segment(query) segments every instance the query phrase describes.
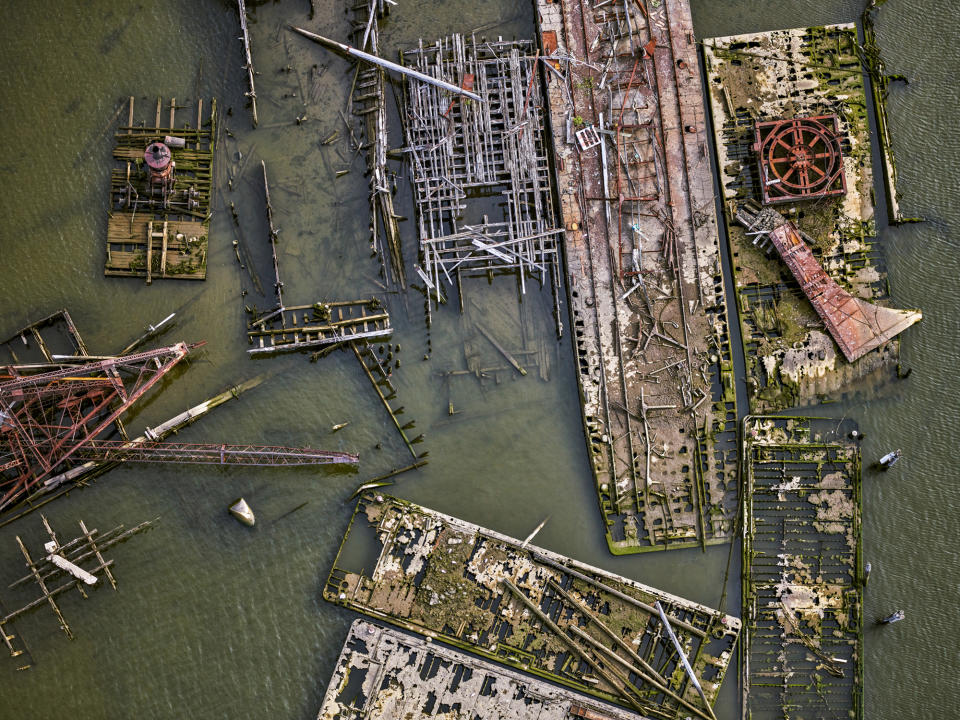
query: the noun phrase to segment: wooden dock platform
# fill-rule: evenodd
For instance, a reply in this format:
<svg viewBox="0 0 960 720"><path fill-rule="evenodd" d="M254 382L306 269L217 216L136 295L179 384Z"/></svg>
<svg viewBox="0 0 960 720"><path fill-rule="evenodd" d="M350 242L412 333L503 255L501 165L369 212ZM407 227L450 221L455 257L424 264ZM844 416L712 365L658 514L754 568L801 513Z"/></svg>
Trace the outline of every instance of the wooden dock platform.
<svg viewBox="0 0 960 720"><path fill-rule="evenodd" d="M382 339L392 335L393 330L388 313L376 299L358 301L344 301L291 306L278 308L252 321L247 334L249 342L254 346L247 351L251 356L322 348L342 343L365 339Z"/></svg>
<svg viewBox="0 0 960 720"><path fill-rule="evenodd" d="M126 124L117 129L113 154L115 166L111 173L110 204L107 233L105 276L143 277L149 285L155 279L205 279L217 112L215 99L211 102L207 114L202 98L193 106L177 105L175 97L166 104L158 97L155 114L134 126L134 98L130 97ZM174 170L170 191L160 194L148 182L149 171L144 167L144 152L151 143L164 141L168 139ZM191 115L178 126L177 112L190 107Z"/></svg>

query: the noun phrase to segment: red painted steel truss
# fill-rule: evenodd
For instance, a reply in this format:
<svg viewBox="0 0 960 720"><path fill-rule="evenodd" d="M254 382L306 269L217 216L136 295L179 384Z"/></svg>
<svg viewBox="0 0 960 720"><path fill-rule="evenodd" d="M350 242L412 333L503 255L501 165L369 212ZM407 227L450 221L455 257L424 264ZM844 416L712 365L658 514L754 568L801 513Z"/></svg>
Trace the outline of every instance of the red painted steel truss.
<svg viewBox="0 0 960 720"><path fill-rule="evenodd" d="M180 344L131 355L99 359L72 365L45 364L0 366L0 512L28 498L43 487L44 481L90 459L108 462L163 462L232 465L278 466L358 463L357 455L302 448L248 445L167 443L154 441L108 439L116 429L115 421L166 375L195 345Z"/></svg>
<svg viewBox="0 0 960 720"><path fill-rule="evenodd" d="M842 195L846 192L842 153L836 115L824 115L814 117L756 122L754 150L758 153L762 197L764 205Z"/></svg>
<svg viewBox="0 0 960 720"><path fill-rule="evenodd" d="M25 372L22 366L0 367L0 511L27 496L46 478L93 440L112 431L113 423L171 370L194 346L180 344L131 355L103 359L41 372Z"/></svg>

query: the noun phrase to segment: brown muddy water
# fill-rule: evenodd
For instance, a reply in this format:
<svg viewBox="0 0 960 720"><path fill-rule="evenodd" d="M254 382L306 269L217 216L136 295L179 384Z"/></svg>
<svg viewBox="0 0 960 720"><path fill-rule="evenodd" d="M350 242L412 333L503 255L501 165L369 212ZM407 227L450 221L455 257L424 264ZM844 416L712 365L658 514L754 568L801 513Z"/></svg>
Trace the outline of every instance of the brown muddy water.
<svg viewBox="0 0 960 720"><path fill-rule="evenodd" d="M267 162L280 234L280 263L288 302L361 298L378 293L376 261L369 257L366 182L337 116L350 87L349 63L282 29L288 21L340 39L349 33L343 0L322 1L312 22L307 0L249 5L261 128L250 130L236 11L226 0L91 1L63 3L15 2L0 6L0 337L60 307L69 308L92 352L113 353L162 316L179 309L179 324L163 340L207 341L207 346L128 419L135 432L261 371L275 373L270 380L180 434L182 442L226 441L313 446L360 453L360 472L155 466L125 466L47 506L44 513L63 535L81 518L102 530L159 516L157 528L113 550L120 592L99 588L86 600L71 592L60 604L77 637L69 642L43 607L15 625L37 662L31 670L18 674L15 661L0 654L0 718L314 718L353 614L320 601L320 590L353 506L347 499L361 481L408 462L409 456L352 355L338 352L312 365L303 355L253 361L246 356L244 303L261 302L233 256L231 219L222 202L235 202L260 276L270 273L257 160ZM960 149L956 118L960 34L953 4L944 0L890 1L879 14L878 33L891 72L906 74L911 84L893 87L890 110L905 215L924 215L928 223L882 230L894 302L924 309L925 321L906 335L903 364L914 369L911 378L817 410L860 421L866 461L899 446L906 457L891 473L864 478L865 552L874 568L866 598L867 619L903 606L906 621L866 635L866 718L949 717L960 690L956 605L960 587L956 469L960 343L957 185ZM553 358L549 382L508 374L481 386L472 376L443 382L436 373L465 368L464 343L478 314L497 335L519 344L519 308L512 279L467 283L468 317L461 318L454 304L435 312L432 331L424 327L422 295L387 296L403 364L392 377L406 414L425 435L430 465L400 478L391 493L520 538L549 516L537 544L713 606L721 603L728 548L615 558L606 551L585 451L569 340L554 341L550 293L529 290L523 301ZM215 204L206 283L154 282L102 277L111 141L106 122L130 94L142 108L160 96L192 99L216 96L232 134L217 160L237 169L240 154L251 159L242 178ZM381 33L385 55L424 39L486 26L488 36L533 37L533 12L529 2L400 1ZM698 37L854 20L861 2L693 0ZM14 535L36 546L44 533L35 515L0 529L0 598L8 607L25 597L5 588L23 570ZM226 515L227 504L240 494L255 508L259 523L250 531ZM325 65L321 98L306 105L307 121L296 126L313 64ZM737 679L729 674L716 712L721 719L739 716ZM407 260L415 256L414 224L402 223ZM412 217L409 191L401 185L398 212ZM731 582L724 609L737 614L738 593ZM319 142L338 127L342 138L327 147Z"/></svg>

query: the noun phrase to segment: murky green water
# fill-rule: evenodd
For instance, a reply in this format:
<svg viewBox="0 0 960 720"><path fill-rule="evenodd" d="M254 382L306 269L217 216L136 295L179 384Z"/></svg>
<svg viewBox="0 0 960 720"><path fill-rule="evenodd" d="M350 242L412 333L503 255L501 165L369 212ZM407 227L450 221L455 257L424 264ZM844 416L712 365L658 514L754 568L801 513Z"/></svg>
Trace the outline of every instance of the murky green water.
<svg viewBox="0 0 960 720"><path fill-rule="evenodd" d="M232 134L219 158L237 173L239 152L251 161L218 203L235 201L258 272L266 280L270 270L258 164L267 161L280 234L280 262L288 302L360 298L379 291L367 239L368 213L363 165L346 144L337 109L343 108L350 81L346 62L282 29L290 21L344 38L349 29L342 2L320 2L312 22L307 0L262 5L254 9L253 38L261 128L249 130L236 10L227 1L7 3L0 10L0 189L0 336L61 306L69 308L92 352L115 352L149 324L182 307L178 325L164 340L207 340L207 346L127 422L135 432L260 371L274 371L274 378L180 434L180 440L301 444L360 452L360 473L149 466L122 468L44 509L63 538L80 518L102 530L161 516L157 528L113 550L121 592L98 588L87 601L72 592L60 604L77 637L69 642L44 608L15 624L38 663L28 672L16 673L14 660L0 654L0 718L314 717L352 615L319 601L320 588L350 514L349 494L363 480L409 462L409 456L352 355L338 352L314 365L301 356L250 361L245 354L243 305L258 300L233 255L230 214L214 217L206 283L143 283L102 277L110 137L106 122L129 94L144 108L163 97L217 96ZM910 86L894 88L890 108L906 215L926 215L932 222L883 232L895 301L925 309L924 324L908 333L904 356L913 377L849 406L829 406L830 412L856 417L867 434L867 459L898 445L907 457L893 472L865 480L865 548L874 568L867 597L867 618L900 606L908 621L866 635L867 718L946 717L958 692L956 611L960 566L952 535L960 503L954 491L953 451L958 423L956 365L960 349L955 192L960 143L955 121L960 44L952 3L936 0L907 4L894 0L881 12L878 31L891 70L911 77ZM400 479L393 493L521 538L549 514L537 543L711 605L719 603L727 548L615 559L606 552L582 438L570 345L553 343L548 291L525 297L533 331L552 348L551 382L503 375L500 383L461 376L444 383L435 373L465 368L464 346L477 316L511 347L519 344L519 311L511 279L467 284L468 315L448 306L435 313L431 334L424 328L422 295L388 296L403 366L393 374L405 413L425 435L430 465ZM401 0L382 34L387 54L416 40L508 21L485 32L527 38L533 31L531 8L508 0L479 3ZM770 3L695 0L694 15L699 37L855 19L861 3L805 0ZM23 570L14 535L36 546L42 539L39 517L30 517L0 530L0 599L9 607L30 597L5 588ZM258 527L249 531L226 515L226 504L242 493L258 513ZM732 672L724 686L718 717L736 717L737 682ZM311 65L326 65L319 101L310 103ZM413 222L403 223L409 260L414 256ZM398 213L413 216L408 195L401 188ZM342 140L319 145L336 128ZM330 426L349 420L351 425L333 435ZM462 413L448 417L450 401ZM727 608L736 612L734 589Z"/></svg>

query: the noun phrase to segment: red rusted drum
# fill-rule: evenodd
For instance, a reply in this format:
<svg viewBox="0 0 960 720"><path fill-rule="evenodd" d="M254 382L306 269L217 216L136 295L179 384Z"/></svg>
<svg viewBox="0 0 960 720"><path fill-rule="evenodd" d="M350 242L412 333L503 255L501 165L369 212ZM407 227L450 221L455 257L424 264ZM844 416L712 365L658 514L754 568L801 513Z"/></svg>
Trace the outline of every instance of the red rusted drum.
<svg viewBox="0 0 960 720"><path fill-rule="evenodd" d="M151 179L161 179L169 176L172 170L172 154L170 148L162 142L154 142L147 147L144 154L144 160L151 173Z"/></svg>

